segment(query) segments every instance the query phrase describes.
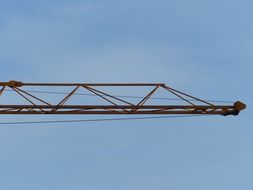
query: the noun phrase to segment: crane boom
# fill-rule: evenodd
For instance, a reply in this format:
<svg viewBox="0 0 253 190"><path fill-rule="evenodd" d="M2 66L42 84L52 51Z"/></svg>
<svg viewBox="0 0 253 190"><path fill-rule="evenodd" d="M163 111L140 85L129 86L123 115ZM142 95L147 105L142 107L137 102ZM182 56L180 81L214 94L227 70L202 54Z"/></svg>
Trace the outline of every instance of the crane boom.
<svg viewBox="0 0 253 190"><path fill-rule="evenodd" d="M7 92L12 91L16 96L15 101L19 97L27 103L21 104L0 104L0 114L194 114L225 115L238 115L240 111L246 108L245 104L239 101L236 102L232 105L216 105L205 100L200 99L170 87L162 83L24 83L17 81L11 81L7 82L0 82L0 96ZM103 87L101 88L118 87L147 87L152 88L141 100L136 103L130 102L119 96L116 96L99 89L97 89ZM74 88L69 92L55 104L45 100L46 99L34 95L35 92L39 92L43 93L43 91L35 91L40 87L46 88L53 87L63 87ZM160 89L162 89L171 94L183 102L184 104L173 105L161 104L147 104L147 101L151 100L153 95ZM106 102L106 104L100 104L88 103L70 104L69 101L73 96L78 95L77 90L83 89L89 92L93 96ZM28 90L25 88L35 88L35 90ZM63 94L62 92L57 94Z"/></svg>

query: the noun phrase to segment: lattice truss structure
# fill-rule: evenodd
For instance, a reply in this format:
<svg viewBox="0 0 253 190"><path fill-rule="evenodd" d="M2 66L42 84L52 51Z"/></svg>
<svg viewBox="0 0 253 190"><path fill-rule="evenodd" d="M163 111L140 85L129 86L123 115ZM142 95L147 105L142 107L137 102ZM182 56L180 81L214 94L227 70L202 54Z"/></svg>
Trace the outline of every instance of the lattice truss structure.
<svg viewBox="0 0 253 190"><path fill-rule="evenodd" d="M106 83L95 83L91 84L85 83L24 83L16 81L11 81L7 82L0 82L0 100L4 95L7 96L8 101L14 102L18 102L18 98L24 102L22 103L17 103L7 104L0 102L0 114L199 114L234 115L238 115L240 111L246 108L246 105L241 102L236 102L232 105L217 105L184 93L161 83L135 83L131 84L123 83L114 83L110 84ZM116 96L107 92L107 89L114 88L120 88L123 87L129 89L134 88L141 89L145 88L147 93L140 99L136 102L130 101L126 98L128 96ZM62 96L57 103L52 102L38 96L37 93L43 93L43 91L37 91L41 88L54 89L59 88L64 89L71 89L66 93L59 93L55 92L55 95ZM171 95L181 102L176 104L156 104L150 103L152 99L160 89ZM78 97L78 103L74 104L71 103L71 99L79 95L81 90L86 93L89 92L91 96L96 97L96 101L95 101L85 97ZM52 95L48 95L47 98L52 99ZM86 100L86 103L82 103L82 100ZM11 91L12 95L8 95ZM104 88L102 90L98 88Z"/></svg>

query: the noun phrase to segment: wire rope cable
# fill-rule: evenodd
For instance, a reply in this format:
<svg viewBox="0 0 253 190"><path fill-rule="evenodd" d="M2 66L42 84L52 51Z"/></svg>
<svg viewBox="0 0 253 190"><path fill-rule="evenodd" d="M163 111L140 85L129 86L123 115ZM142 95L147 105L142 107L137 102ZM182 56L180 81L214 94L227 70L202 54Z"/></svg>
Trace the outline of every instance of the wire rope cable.
<svg viewBox="0 0 253 190"><path fill-rule="evenodd" d="M0 122L0 125L16 125L33 124L45 124L64 123L75 123L94 122L101 122L116 121L120 121L139 120L143 120L160 119L179 118L199 117L203 117L208 115L174 115L172 116L158 116L140 117L128 117L112 118L108 118L92 119L88 119L70 120L50 120L26 121L8 122Z"/></svg>

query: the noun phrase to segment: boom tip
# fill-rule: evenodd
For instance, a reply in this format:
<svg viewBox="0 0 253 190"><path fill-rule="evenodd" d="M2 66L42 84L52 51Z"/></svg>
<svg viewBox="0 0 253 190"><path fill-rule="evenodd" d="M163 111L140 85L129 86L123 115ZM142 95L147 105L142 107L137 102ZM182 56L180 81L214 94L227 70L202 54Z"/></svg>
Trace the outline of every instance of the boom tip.
<svg viewBox="0 0 253 190"><path fill-rule="evenodd" d="M247 105L246 107L246 104L240 101L238 101L234 103L234 107L237 113L237 116L242 110L246 109Z"/></svg>

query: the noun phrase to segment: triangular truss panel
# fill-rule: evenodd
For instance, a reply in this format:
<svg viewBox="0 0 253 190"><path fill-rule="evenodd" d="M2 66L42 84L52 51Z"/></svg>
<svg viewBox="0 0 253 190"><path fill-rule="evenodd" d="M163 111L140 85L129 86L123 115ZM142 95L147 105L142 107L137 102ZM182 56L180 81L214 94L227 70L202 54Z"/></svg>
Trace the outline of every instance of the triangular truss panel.
<svg viewBox="0 0 253 190"><path fill-rule="evenodd" d="M246 108L246 105L241 102L236 102L232 105L217 105L177 90L162 83L24 83L16 81L10 81L8 82L0 82L0 114L200 114L233 115L238 115L240 111ZM159 103L160 98L160 94L168 95L167 100L176 100L177 104L167 103ZM128 95L121 93L125 90ZM121 91L120 95L114 95Z"/></svg>

